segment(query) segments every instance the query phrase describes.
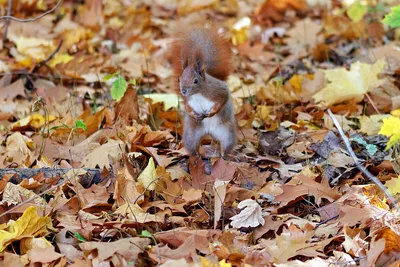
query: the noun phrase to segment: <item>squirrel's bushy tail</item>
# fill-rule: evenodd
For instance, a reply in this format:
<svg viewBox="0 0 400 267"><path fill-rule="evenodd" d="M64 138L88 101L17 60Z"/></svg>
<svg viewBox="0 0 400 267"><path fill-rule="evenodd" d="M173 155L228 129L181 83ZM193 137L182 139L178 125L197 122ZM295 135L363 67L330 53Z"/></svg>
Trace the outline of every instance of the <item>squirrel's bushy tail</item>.
<svg viewBox="0 0 400 267"><path fill-rule="evenodd" d="M174 76L179 77L183 71L183 66L189 66L200 63L204 68L205 72L209 75L221 80L226 80L227 78L233 70L233 65L231 45L230 41L218 33L218 29L214 26L208 27L202 21L193 26L184 26L176 31L174 35L174 40L171 45L170 52Z"/></svg>

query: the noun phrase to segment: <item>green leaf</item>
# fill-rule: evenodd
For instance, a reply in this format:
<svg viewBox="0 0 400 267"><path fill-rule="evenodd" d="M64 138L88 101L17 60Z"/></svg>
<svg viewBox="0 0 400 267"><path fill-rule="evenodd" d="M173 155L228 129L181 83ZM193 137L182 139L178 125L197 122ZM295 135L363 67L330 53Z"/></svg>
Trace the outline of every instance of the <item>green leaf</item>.
<svg viewBox="0 0 400 267"><path fill-rule="evenodd" d="M155 237L148 231L147 230L143 230L139 236L142 237L147 237L152 239L155 245L156 244L157 244Z"/></svg>
<svg viewBox="0 0 400 267"><path fill-rule="evenodd" d="M82 120L76 120L75 123L75 128L77 129L81 129L86 131L87 129L86 123Z"/></svg>
<svg viewBox="0 0 400 267"><path fill-rule="evenodd" d="M388 25L393 28L400 27L400 5L397 6L392 8L390 13L385 15L385 18L381 21L384 23Z"/></svg>
<svg viewBox="0 0 400 267"><path fill-rule="evenodd" d="M367 150L369 155L372 156L374 156L377 151L377 149L376 145L370 144L369 143L366 147Z"/></svg>
<svg viewBox="0 0 400 267"><path fill-rule="evenodd" d="M75 238L82 242L86 242L87 241L79 232L75 232L74 235Z"/></svg>
<svg viewBox="0 0 400 267"><path fill-rule="evenodd" d="M131 84L135 86L137 85L137 83L135 79L132 79L128 82Z"/></svg>
<svg viewBox="0 0 400 267"><path fill-rule="evenodd" d="M111 79L119 75L120 73L119 69L117 72L110 74L105 75L103 78L104 81L106 82Z"/></svg>
<svg viewBox="0 0 400 267"><path fill-rule="evenodd" d="M368 11L368 7L367 6L362 4L358 1L354 3L353 3L346 12L349 18L354 22L359 22L364 16Z"/></svg>
<svg viewBox="0 0 400 267"><path fill-rule="evenodd" d="M377 151L377 149L376 145L370 144L369 144L361 137L356 137L351 139L359 144L364 146L367 150L367 151L370 156L374 156Z"/></svg>
<svg viewBox="0 0 400 267"><path fill-rule="evenodd" d="M112 98L117 101L119 101L123 96L124 95L127 88L127 83L125 79L121 76L117 76L119 77L112 83L111 94Z"/></svg>

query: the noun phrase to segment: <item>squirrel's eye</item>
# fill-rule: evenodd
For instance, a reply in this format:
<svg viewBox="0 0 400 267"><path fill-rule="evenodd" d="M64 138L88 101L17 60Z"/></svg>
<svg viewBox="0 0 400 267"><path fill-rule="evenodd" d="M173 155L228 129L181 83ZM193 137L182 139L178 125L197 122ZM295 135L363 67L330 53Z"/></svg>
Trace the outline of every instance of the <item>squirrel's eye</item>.
<svg viewBox="0 0 400 267"><path fill-rule="evenodd" d="M194 78L194 82L193 80L194 84L198 84L198 82L199 82L197 78Z"/></svg>

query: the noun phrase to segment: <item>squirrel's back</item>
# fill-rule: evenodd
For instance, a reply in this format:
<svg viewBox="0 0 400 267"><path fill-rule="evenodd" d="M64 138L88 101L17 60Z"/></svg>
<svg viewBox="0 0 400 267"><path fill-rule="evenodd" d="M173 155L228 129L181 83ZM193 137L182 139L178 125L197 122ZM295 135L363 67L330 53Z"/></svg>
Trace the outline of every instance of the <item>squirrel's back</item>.
<svg viewBox="0 0 400 267"><path fill-rule="evenodd" d="M220 80L226 80L227 78L233 70L232 52L230 42L219 33L217 27L207 27L202 23L198 23L194 26L183 26L182 29L178 29L174 35L175 40L173 42L170 49L172 60L172 65L174 73L174 76L178 78L183 73L183 68L193 66L199 61L201 62L205 69L206 73Z"/></svg>

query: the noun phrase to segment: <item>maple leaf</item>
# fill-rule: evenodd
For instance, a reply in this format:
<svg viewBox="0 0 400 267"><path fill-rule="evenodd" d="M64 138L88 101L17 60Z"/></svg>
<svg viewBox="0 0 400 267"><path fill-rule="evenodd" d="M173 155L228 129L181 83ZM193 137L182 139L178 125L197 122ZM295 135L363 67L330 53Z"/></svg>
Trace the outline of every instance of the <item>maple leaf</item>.
<svg viewBox="0 0 400 267"><path fill-rule="evenodd" d="M230 220L232 220L231 224L234 228L249 227L256 227L260 225L264 225L265 221L263 217L262 216L262 210L260 206L256 201L251 199L246 199L248 200L241 201L238 205L238 209L246 208L243 210L238 214L230 218Z"/></svg>
<svg viewBox="0 0 400 267"><path fill-rule="evenodd" d="M48 233L47 229L52 228L51 218L46 216L47 217L40 217L37 212L37 207L31 206L25 210L22 216L18 220L14 222L10 221L8 230L0 230L0 251L2 251L9 245L13 242L21 239L26 238L44 235Z"/></svg>
<svg viewBox="0 0 400 267"><path fill-rule="evenodd" d="M400 118L398 117L391 116L391 117L383 119L383 124L379 133L384 135L390 137L390 139L387 145L386 149L388 149L400 141Z"/></svg>
<svg viewBox="0 0 400 267"><path fill-rule="evenodd" d="M111 158L112 162L116 162L122 157L122 153L121 149L124 144L121 140L117 140L109 139L108 142L94 149L88 154L85 157L82 161L82 166L95 168L97 165L101 168L105 167L109 167Z"/></svg>
<svg viewBox="0 0 400 267"><path fill-rule="evenodd" d="M377 76L383 69L385 65L385 60L379 60L372 65L358 62L352 64L349 72L344 68L340 68L324 71L325 76L329 83L325 88L313 95L314 100L317 102L321 102L327 106L346 101L355 100L353 101L359 102L363 99L364 95L382 83L383 80L380 80Z"/></svg>
<svg viewBox="0 0 400 267"><path fill-rule="evenodd" d="M312 244L307 244L308 240L314 235L314 231L307 229L304 231L300 229L294 224L290 224L288 229L283 228L283 232L279 235L273 240L268 240L262 239L261 242L265 247L267 251L273 258L273 262L280 263L284 263L290 258L299 254L299 250L304 249ZM315 255L322 255L322 254L315 251Z"/></svg>
<svg viewBox="0 0 400 267"><path fill-rule="evenodd" d="M400 193L400 175L399 177L395 177L386 182L385 185L387 188L390 194L394 196L395 195L399 193Z"/></svg>
<svg viewBox="0 0 400 267"><path fill-rule="evenodd" d="M134 238L127 238L112 242L87 242L79 244L80 248L84 251L85 255L92 255L88 258L95 258L97 262L101 263L106 261L111 262L114 255L120 256L128 262L136 262L138 259L138 254L143 252L150 243L150 239L146 238L132 237Z"/></svg>

